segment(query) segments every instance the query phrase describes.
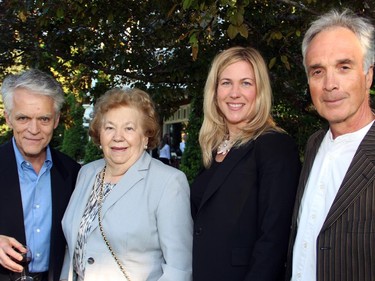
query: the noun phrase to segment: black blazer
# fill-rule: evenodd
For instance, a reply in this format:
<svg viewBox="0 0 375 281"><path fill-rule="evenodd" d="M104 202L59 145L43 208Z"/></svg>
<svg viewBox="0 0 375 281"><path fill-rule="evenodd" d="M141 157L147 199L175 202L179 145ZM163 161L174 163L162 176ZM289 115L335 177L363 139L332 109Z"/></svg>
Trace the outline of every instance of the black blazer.
<svg viewBox="0 0 375 281"><path fill-rule="evenodd" d="M51 149L53 164L51 171L52 203L52 222L50 254L49 276L48 280L51 281L59 280L62 265L64 257L66 242L62 232L61 221L72 192L75 186L76 179L80 166L77 162L67 156L56 150ZM10 236L15 238L22 243L26 243L23 212L17 167L12 141L10 141L0 146L0 234ZM10 272L0 265L0 274L7 274Z"/></svg>
<svg viewBox="0 0 375 281"><path fill-rule="evenodd" d="M192 214L194 221L193 260L193 281L237 281L241 280L256 281L270 281L283 280L290 228L291 218L300 169L300 164L297 147L292 139L287 134L272 132L263 135L241 147L230 151L206 187L198 186L195 181L192 186ZM199 206L195 198L201 188L206 189ZM202 172L198 177L204 177L206 172Z"/></svg>
<svg viewBox="0 0 375 281"><path fill-rule="evenodd" d="M375 281L375 275L375 160L375 122L360 144L349 167L317 238L317 281L335 281L339 280L362 281ZM327 130L320 130L310 137L306 147L305 160L301 174L293 216L291 236L288 254L288 262L286 280L290 280L292 272L292 259L293 247L297 231L297 217L306 184L318 150Z"/></svg>

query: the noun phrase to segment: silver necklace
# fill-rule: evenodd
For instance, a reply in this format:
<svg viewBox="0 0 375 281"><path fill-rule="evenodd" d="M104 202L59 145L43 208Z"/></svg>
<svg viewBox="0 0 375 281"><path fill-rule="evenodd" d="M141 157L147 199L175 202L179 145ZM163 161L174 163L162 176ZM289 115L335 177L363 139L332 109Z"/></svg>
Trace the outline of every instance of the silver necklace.
<svg viewBox="0 0 375 281"><path fill-rule="evenodd" d="M224 139L220 144L217 149L217 153L218 155L220 154L225 155L229 152L232 147L234 143L229 139L229 135L226 135L224 138Z"/></svg>

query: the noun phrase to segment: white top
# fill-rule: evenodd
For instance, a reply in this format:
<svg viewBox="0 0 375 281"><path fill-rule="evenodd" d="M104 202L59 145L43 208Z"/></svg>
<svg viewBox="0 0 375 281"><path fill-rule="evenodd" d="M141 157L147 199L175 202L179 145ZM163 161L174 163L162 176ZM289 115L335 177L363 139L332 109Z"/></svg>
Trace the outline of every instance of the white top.
<svg viewBox="0 0 375 281"><path fill-rule="evenodd" d="M179 147L182 153L184 152L185 148L185 142L180 142L180 143Z"/></svg>
<svg viewBox="0 0 375 281"><path fill-rule="evenodd" d="M171 156L169 155L171 155L170 150L170 146L167 144L166 144L160 149L159 153L159 157L161 158L165 158L170 159Z"/></svg>
<svg viewBox="0 0 375 281"><path fill-rule="evenodd" d="M317 154L302 198L297 221L298 229L293 251L293 271L291 280L296 281L311 281L316 280L316 240L345 175L359 145L362 140L370 128L373 122L358 131L340 136L333 140L331 131L328 131L321 144Z"/></svg>

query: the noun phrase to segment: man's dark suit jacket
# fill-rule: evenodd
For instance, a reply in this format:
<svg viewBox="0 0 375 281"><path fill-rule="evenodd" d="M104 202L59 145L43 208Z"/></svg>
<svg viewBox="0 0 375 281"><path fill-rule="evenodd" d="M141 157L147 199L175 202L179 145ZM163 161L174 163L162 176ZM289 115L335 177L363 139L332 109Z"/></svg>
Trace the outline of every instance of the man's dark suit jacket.
<svg viewBox="0 0 375 281"><path fill-rule="evenodd" d="M286 258L288 245L291 219L300 170L300 164L297 147L291 137L282 133L266 133L255 140L236 149L232 149L217 169L215 175L211 180L208 185L199 206L195 205L192 197L192 214L194 221L193 260L193 281L246 281L278 281L284 279ZM194 188L203 188L192 184L192 196L198 191Z"/></svg>
<svg viewBox="0 0 375 281"><path fill-rule="evenodd" d="M317 241L317 281L375 281L375 275L375 122L360 144L350 165L318 236ZM292 272L292 253L297 230L297 217L303 193L316 155L327 130L320 130L311 136L306 146L305 161L301 174L292 223L292 228L289 248L286 280L290 280Z"/></svg>
<svg viewBox="0 0 375 281"><path fill-rule="evenodd" d="M72 192L75 186L76 179L80 166L79 164L67 156L56 150L51 149L53 165L51 171L52 205L52 223L51 236L50 257L49 274L48 281L55 281L59 279L64 256L66 242L62 232L61 221ZM0 146L0 235L4 235L14 237L20 242L26 244L23 212L17 167L12 141L10 141ZM9 274L9 271L0 266L0 275Z"/></svg>

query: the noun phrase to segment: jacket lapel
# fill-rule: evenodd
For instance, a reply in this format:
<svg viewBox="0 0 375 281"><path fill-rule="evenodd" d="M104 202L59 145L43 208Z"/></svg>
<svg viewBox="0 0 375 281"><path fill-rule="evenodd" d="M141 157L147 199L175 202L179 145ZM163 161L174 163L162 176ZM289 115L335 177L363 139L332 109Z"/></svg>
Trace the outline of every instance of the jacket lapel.
<svg viewBox="0 0 375 281"><path fill-rule="evenodd" d="M52 212L52 222L55 223L61 224L60 221L65 211L65 200L60 200L66 197L70 197L71 188L67 188L66 183L68 175L69 174L60 158L59 158L54 149L50 148L53 165L50 172L51 185L52 207L53 205ZM55 230L60 228L52 226L51 236Z"/></svg>
<svg viewBox="0 0 375 281"><path fill-rule="evenodd" d="M294 216L297 217L300 204L305 190L306 184L310 174L314 161L320 147L322 141L327 131L325 130L320 130L315 133L315 134L311 136L310 140L306 148L305 159L301 173L300 179L299 181L298 190L296 196L296 200L297 204L295 205L297 208L294 212Z"/></svg>
<svg viewBox="0 0 375 281"><path fill-rule="evenodd" d="M104 218L107 211L118 201L124 196L133 188L137 185L138 182L142 180L145 176L149 167L151 160L151 156L145 151L138 161L127 171L109 194L103 203L101 216ZM91 230L92 232L98 225L98 221L96 218L93 222Z"/></svg>
<svg viewBox="0 0 375 281"><path fill-rule="evenodd" d="M0 160L0 169L1 173L0 178L0 191L1 217L6 219L0 221L0 229L2 234L4 234L13 236L22 243L26 242L24 225L23 221L24 221L20 188L19 180L16 161L12 140L11 140L1 146L1 154L4 158ZM14 222L8 225L5 223L9 218Z"/></svg>
<svg viewBox="0 0 375 281"><path fill-rule="evenodd" d="M339 190L331 207L324 224L323 225L322 230L324 230L335 222L350 205L360 194L362 190L368 186L375 178L375 152L374 148L375 140L375 122L360 144L344 178Z"/></svg>
<svg viewBox="0 0 375 281"><path fill-rule="evenodd" d="M218 167L214 177L213 176L207 187L207 190L204 192L198 212L202 207L217 191L221 187L223 183L227 178L228 176L236 166L239 161L247 155L250 150L254 148L254 141L249 142L249 143L238 148L232 149Z"/></svg>
<svg viewBox="0 0 375 281"><path fill-rule="evenodd" d="M93 188L94 183L96 179L96 175L102 170L105 164L104 160L100 159L90 163L89 169L85 169L85 173L80 173L76 183L76 187L72 196L77 200L73 205L71 201L68 206L70 210L75 210L69 212L69 217L65 214L63 221L72 225L71 227L74 231L65 234L68 241L70 241L69 245L70 244L75 246L77 240L78 232L80 228L80 224L88 201ZM95 225L95 219L93 223ZM81 187L84 186L84 188Z"/></svg>

